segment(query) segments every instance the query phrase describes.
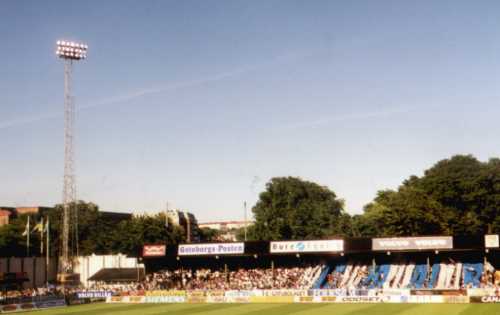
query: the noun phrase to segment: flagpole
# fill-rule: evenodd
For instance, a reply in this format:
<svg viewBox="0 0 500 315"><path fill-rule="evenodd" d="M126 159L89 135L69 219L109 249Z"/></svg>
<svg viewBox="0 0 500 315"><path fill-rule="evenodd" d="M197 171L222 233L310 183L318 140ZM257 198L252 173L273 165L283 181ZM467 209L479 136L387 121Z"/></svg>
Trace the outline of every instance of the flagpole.
<svg viewBox="0 0 500 315"><path fill-rule="evenodd" d="M41 227L39 228L40 232L40 255L43 255L43 248L44 250L43 242L44 223L44 219L42 216L41 221Z"/></svg>
<svg viewBox="0 0 500 315"><path fill-rule="evenodd" d="M49 276L49 262L50 264L49 257L49 247L50 241L49 237L50 235L49 231L50 229L49 222L49 218L47 215L46 228L46 276L47 286L48 288Z"/></svg>
<svg viewBox="0 0 500 315"><path fill-rule="evenodd" d="M27 231L26 229L27 237L27 246L26 250L27 254L26 257L29 257L30 238L30 217L28 214L27 225Z"/></svg>

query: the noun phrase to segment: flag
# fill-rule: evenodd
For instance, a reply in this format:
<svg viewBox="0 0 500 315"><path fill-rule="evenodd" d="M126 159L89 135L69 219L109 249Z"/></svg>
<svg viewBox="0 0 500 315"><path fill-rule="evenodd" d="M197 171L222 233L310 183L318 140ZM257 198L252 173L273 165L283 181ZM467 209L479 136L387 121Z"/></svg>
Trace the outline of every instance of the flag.
<svg viewBox="0 0 500 315"><path fill-rule="evenodd" d="M37 231L41 233L43 232L44 226L43 217L40 222L34 226L33 230L31 231L33 232Z"/></svg>
<svg viewBox="0 0 500 315"><path fill-rule="evenodd" d="M49 226L49 218L47 217L46 223L43 228L43 232L48 232Z"/></svg>
<svg viewBox="0 0 500 315"><path fill-rule="evenodd" d="M50 273L49 272L49 267L50 261L49 257L50 253L50 247L49 249L50 243L50 236L49 217L47 217L46 223L45 225L44 232L46 232L46 274ZM48 277L47 279L47 285L48 283Z"/></svg>
<svg viewBox="0 0 500 315"><path fill-rule="evenodd" d="M26 236L26 256L28 257L30 253L29 254L30 240L30 218L28 215L27 222L27 223L24 231L22 235L25 236Z"/></svg>
<svg viewBox="0 0 500 315"><path fill-rule="evenodd" d="M30 226L30 218L28 215L26 226L24 231L22 235L23 236L27 236L29 232Z"/></svg>
<svg viewBox="0 0 500 315"><path fill-rule="evenodd" d="M43 254L44 244L43 238L44 234L44 221L43 217L42 217L39 223L34 227L34 231L38 231L40 234L40 253Z"/></svg>

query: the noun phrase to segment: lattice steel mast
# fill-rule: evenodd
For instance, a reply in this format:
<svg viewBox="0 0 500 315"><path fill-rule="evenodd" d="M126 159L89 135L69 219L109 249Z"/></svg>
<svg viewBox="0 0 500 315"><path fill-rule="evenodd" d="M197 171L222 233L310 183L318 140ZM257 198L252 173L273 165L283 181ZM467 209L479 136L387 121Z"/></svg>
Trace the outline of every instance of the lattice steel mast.
<svg viewBox="0 0 500 315"><path fill-rule="evenodd" d="M65 41L57 41L57 55L64 60L64 118L65 122L64 131L64 140L65 148L63 188L63 220L62 243L62 256L59 271L63 273L73 273L73 266L69 248L70 228L70 220L73 216L77 218L76 214L71 215L71 205L76 205L76 187L74 161L74 134L75 112L75 106L74 99L71 92L72 82L72 70L73 62L87 58L86 57L88 46L80 43Z"/></svg>

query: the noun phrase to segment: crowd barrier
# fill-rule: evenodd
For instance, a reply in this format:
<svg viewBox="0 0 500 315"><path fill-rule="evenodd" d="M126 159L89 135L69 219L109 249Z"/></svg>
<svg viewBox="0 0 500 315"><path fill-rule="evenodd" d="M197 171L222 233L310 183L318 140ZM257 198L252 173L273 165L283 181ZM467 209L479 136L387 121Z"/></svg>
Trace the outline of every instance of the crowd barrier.
<svg viewBox="0 0 500 315"><path fill-rule="evenodd" d="M15 304L0 305L0 313L4 314L5 313L10 313L26 311L39 310L56 307L65 307L67 302L63 299L51 299L49 300L43 301L31 302Z"/></svg>
<svg viewBox="0 0 500 315"><path fill-rule="evenodd" d="M0 299L0 305L26 304L34 303L45 302L53 300L64 299L64 295L54 294L50 294L46 295L24 296L15 297L11 297L1 296Z"/></svg>
<svg viewBox="0 0 500 315"><path fill-rule="evenodd" d="M135 295L107 296L106 303L234 303L425 303L500 303L500 295L498 290L490 289L452 290L419 290L399 289L377 290L350 290L331 289L327 290L316 289L312 290L233 290L223 291L219 290L205 291L188 290L184 291L171 291L165 290L147 291Z"/></svg>

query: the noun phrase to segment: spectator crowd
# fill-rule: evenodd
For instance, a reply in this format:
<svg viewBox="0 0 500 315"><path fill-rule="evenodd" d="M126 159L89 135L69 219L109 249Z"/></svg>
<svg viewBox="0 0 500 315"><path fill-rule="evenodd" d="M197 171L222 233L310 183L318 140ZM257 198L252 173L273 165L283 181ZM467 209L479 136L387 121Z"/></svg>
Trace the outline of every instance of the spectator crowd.
<svg viewBox="0 0 500 315"><path fill-rule="evenodd" d="M93 285L92 289L99 290L109 290L114 291L119 290L126 291L149 290L243 290L266 289L307 289L311 287L314 282L318 277L323 267L322 265L313 266L284 268L245 269L241 268L237 270L229 271L205 269L200 269L194 270L188 269L164 270L147 275L143 282L135 283L130 283L117 285L111 284L97 283Z"/></svg>
<svg viewBox="0 0 500 315"><path fill-rule="evenodd" d="M68 288L57 286L42 287L34 289L14 290L0 290L0 304L5 304L13 300L34 300L38 298L57 296L65 296L87 291L107 291L117 295L143 295L145 291L154 290L262 290L285 289L296 289L300 290L311 289L320 277L326 266L322 265L311 265L313 266L240 269L233 270L191 269L163 270L147 274L143 280L138 282L118 283L112 283L96 282L88 288L78 287ZM367 289L364 287L352 286L352 283L358 283L363 286L371 270L364 264L358 268L353 268L349 273L349 267L342 270L334 269L325 278L322 288L329 289ZM500 288L500 270L496 270L487 263L480 276L479 288ZM461 289L468 288L461 285Z"/></svg>

